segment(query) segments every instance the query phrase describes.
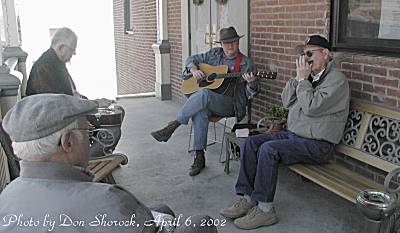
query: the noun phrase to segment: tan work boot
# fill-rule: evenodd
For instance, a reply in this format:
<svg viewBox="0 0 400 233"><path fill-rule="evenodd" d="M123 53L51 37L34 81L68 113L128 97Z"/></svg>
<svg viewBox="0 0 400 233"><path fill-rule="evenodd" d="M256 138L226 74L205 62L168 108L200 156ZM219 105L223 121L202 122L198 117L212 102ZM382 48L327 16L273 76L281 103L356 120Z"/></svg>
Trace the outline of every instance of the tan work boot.
<svg viewBox="0 0 400 233"><path fill-rule="evenodd" d="M191 176L195 176L199 174L201 170L205 167L205 160L204 151L202 150L196 150L195 155L194 161L192 165L191 166L189 174Z"/></svg>
<svg viewBox="0 0 400 233"><path fill-rule="evenodd" d="M157 141L162 142L167 142L172 135L175 130L180 126L180 123L175 120L168 123L168 125L161 129L157 131L151 132L151 134Z"/></svg>
<svg viewBox="0 0 400 233"><path fill-rule="evenodd" d="M248 230L253 229L255 229L262 226L266 226L274 224L278 222L278 219L274 208L269 212L265 212L261 210L258 206L255 206L243 217L234 220L234 225L239 228Z"/></svg>
<svg viewBox="0 0 400 233"><path fill-rule="evenodd" d="M254 207L254 205L248 202L247 201L245 198L241 198L231 206L227 208L223 209L220 210L220 214L225 217L234 219L245 216L248 212L248 211Z"/></svg>

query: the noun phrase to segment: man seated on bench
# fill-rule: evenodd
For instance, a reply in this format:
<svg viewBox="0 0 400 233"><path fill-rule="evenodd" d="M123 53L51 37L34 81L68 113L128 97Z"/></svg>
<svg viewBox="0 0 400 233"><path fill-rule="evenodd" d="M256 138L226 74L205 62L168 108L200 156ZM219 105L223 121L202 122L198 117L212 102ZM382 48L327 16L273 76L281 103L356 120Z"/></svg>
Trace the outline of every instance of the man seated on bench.
<svg viewBox="0 0 400 233"><path fill-rule="evenodd" d="M249 137L241 147L240 169L235 188L240 199L230 207L220 211L221 215L234 219L234 223L238 228L247 229L252 229L262 226L270 225L278 222L273 203L276 187L279 164L289 165L297 163L320 164L326 163L333 157L335 144L339 143L344 130L349 110L349 101L350 97L348 82L344 74L334 67L331 56L329 43L324 37L317 35L311 35L300 48L302 52L300 57L296 61L297 76L288 81L282 93L283 106L289 109L289 114L287 123L288 131L274 132Z"/></svg>
<svg viewBox="0 0 400 233"><path fill-rule="evenodd" d="M134 195L119 186L92 182L93 177L86 168L89 158L89 145L88 124L85 115L96 110L97 105L90 101L63 94L39 94L24 98L13 107L6 115L2 123L5 131L10 135L15 153L21 160L21 171L20 176L9 184L0 195L0 232L43 232L47 231L66 232L157 232L153 217L162 215L151 210L140 202ZM200 221L209 221L209 216L196 216L190 220L193 225L177 228L178 233L182 228L186 232L197 232L196 229L211 233L216 232L216 227L200 227ZM158 211L164 210L174 217L172 211L164 206L159 206Z"/></svg>

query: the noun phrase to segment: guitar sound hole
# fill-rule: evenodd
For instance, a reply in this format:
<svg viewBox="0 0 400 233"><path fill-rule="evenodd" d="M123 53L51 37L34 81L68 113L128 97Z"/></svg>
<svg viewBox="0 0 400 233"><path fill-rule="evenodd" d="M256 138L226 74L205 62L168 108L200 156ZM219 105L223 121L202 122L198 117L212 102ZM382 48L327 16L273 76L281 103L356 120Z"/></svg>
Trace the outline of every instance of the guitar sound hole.
<svg viewBox="0 0 400 233"><path fill-rule="evenodd" d="M213 83L214 82L209 82L206 80L201 80L199 83L199 87L206 87Z"/></svg>

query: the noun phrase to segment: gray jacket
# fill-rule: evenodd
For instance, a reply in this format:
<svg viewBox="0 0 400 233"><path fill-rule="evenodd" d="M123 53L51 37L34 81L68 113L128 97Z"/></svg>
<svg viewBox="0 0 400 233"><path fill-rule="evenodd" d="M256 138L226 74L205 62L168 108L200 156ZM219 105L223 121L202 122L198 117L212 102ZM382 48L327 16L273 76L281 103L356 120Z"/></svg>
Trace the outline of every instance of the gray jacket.
<svg viewBox="0 0 400 233"><path fill-rule="evenodd" d="M232 59L227 59L224 54L223 49L219 47L220 48L213 48L206 53L198 54L188 57L186 61L183 77L188 77L190 70L193 66L197 68L197 64L204 63L215 66L222 65L227 65L231 71L236 61L236 58ZM255 96L259 91L259 81L257 80L251 89L247 82L236 81L234 86L229 88L234 88L234 92L233 99L234 105L235 115L238 121L242 120L246 113L246 107L249 99ZM256 72L256 68L254 64L248 57L244 56L240 64L240 72Z"/></svg>
<svg viewBox="0 0 400 233"><path fill-rule="evenodd" d="M281 96L282 98L283 106L289 109L288 122L288 130L302 137L328 141L332 143L338 144L342 137L349 111L350 94L348 81L343 73L337 69L333 67L333 62L330 62L318 82L317 86L313 88L312 84L308 80L298 81L294 78L289 80L286 84Z"/></svg>
<svg viewBox="0 0 400 233"><path fill-rule="evenodd" d="M55 163L37 162L23 162L21 164L21 176L10 183L0 195L0 232L8 233L33 232L129 232L156 232L155 226L145 228L144 223L152 218L150 210L135 198L131 193L116 185L91 182L91 176L74 167ZM101 226L107 223L111 226Z"/></svg>

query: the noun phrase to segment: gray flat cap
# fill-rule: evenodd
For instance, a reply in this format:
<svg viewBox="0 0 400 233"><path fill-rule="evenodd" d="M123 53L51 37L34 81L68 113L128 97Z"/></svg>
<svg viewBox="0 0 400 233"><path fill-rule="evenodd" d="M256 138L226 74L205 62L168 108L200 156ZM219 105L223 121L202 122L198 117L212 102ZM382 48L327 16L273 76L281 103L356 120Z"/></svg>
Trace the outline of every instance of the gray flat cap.
<svg viewBox="0 0 400 233"><path fill-rule="evenodd" d="M8 133L12 141L17 142L29 141L45 137L65 127L80 117L96 111L98 106L94 102L63 94L39 94L26 97L20 101L7 112L2 122L4 130Z"/></svg>

